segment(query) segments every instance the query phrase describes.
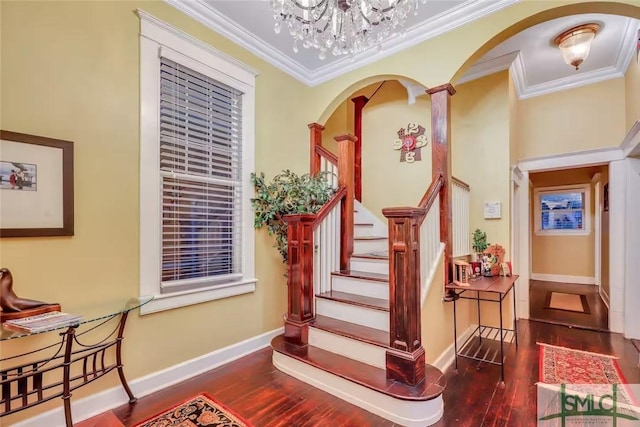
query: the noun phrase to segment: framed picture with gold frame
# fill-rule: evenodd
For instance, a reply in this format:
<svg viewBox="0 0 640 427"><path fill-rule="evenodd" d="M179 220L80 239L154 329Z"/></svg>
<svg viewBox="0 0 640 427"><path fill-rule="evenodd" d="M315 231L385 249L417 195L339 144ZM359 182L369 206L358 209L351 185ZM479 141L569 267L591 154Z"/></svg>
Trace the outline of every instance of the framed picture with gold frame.
<svg viewBox="0 0 640 427"><path fill-rule="evenodd" d="M0 237L70 236L74 234L73 142L8 131L0 130Z"/></svg>

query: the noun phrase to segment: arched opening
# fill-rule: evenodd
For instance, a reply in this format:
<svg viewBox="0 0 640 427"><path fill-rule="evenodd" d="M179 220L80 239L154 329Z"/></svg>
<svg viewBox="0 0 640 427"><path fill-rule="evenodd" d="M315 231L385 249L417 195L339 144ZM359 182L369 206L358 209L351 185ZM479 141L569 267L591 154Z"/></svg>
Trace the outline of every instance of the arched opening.
<svg viewBox="0 0 640 427"><path fill-rule="evenodd" d="M506 212L511 212L501 228L508 230L509 242L516 272L521 276L517 287L519 317L529 318L532 310L529 289L530 279L561 280L570 283L595 284L601 294L606 286L603 298L608 305L608 324L611 331L629 333L631 325L629 314L639 309L622 297L629 292L630 283L625 282L625 258L624 236L616 232L617 227L606 230L610 223L609 219L625 214L623 204L605 209L603 201L604 185L610 191L616 183L625 186L618 173L609 174L610 166L618 170L620 159L612 162L604 157L594 159L581 158L582 153L591 150L614 152L618 150L627 132L640 117L640 109L630 103L638 104L637 96L640 73L637 62L632 60L628 69L604 79L573 85L557 86L546 93L539 91L521 96L516 82L504 71L502 85L506 87L507 104L502 100L498 108L506 117L507 128L500 127L507 135L502 147L509 152L509 167L520 166L509 181L506 174L500 181L509 182L509 195L503 198ZM536 180L555 175L541 176L541 171L556 170L555 176L579 175L587 168L600 168L579 182L590 188L592 211L591 227L588 231L590 254L581 259L570 261L565 255L572 250L565 248L564 253L552 257L558 265L547 266L540 255L543 243L549 251L579 238L560 235L544 237L539 225L537 206L540 202L529 188L530 179L534 176L534 187L560 187L562 182L539 184ZM558 7L531 16L512 25L495 35L468 58L451 78L453 83L463 81L456 87L458 94L453 101L454 107L470 110L486 101L486 91L495 90L493 86L483 81L491 76L466 83L465 74L486 54L518 34L554 20L587 14L616 15L640 20L640 8L622 3L594 2ZM470 120L467 116L454 115L454 172L456 168L456 145L464 143L456 137L456 130L462 127L455 119ZM633 48L637 40L637 24L632 28ZM567 267L582 264L588 268L570 271ZM620 198L628 197L628 192L617 192ZM551 157L556 163L544 161ZM535 158L538 163L528 161Z"/></svg>

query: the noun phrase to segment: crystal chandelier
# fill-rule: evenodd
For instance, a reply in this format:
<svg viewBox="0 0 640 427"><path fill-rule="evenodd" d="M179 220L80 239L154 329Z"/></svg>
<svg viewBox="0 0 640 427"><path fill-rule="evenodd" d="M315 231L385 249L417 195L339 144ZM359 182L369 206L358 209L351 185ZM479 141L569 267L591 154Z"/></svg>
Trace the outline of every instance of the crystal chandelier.
<svg viewBox="0 0 640 427"><path fill-rule="evenodd" d="M328 51L337 56L349 54L354 55L380 43L401 31L406 20L412 12L417 14L418 0L271 0L270 5L275 21L274 31L278 34L285 26L294 39L293 51L298 52L300 43L304 48L314 48L319 50L319 59L325 59ZM424 4L427 0L419 0Z"/></svg>

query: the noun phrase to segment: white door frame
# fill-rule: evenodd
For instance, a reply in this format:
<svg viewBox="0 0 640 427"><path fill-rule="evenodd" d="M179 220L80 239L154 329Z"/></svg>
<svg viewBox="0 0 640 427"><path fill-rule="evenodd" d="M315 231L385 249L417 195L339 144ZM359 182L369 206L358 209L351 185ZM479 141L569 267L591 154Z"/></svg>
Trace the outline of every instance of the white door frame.
<svg viewBox="0 0 640 427"><path fill-rule="evenodd" d="M594 227L594 275L595 283L598 288L598 292L600 292L600 287L602 282L601 263L601 259L602 239L601 235L602 231L601 215L602 209L602 197L601 192L602 186L600 173L595 173L591 180L594 187L594 221L593 219Z"/></svg>
<svg viewBox="0 0 640 427"><path fill-rule="evenodd" d="M520 277L517 283L516 290L518 294L518 318L529 318L529 281L531 273L531 238L530 234L531 228L530 202L529 191L524 191L523 183L529 182L529 173L561 169L602 165L624 160L624 151L620 148L614 148L594 150L529 159L518 162L517 167L522 173L520 189L517 193L520 217L518 234L519 238L519 271ZM612 332L623 332L624 328L623 314L624 310L624 276L624 268L616 273L613 247L621 247L624 252L624 230L610 229L610 258L611 308L609 312L609 327ZM622 200L618 199L620 203L612 203L613 179L618 180L610 175L610 215L612 216L625 208ZM620 183L619 190L623 190L624 184ZM613 283L617 283L619 285L614 288ZM516 232L512 229L512 233Z"/></svg>

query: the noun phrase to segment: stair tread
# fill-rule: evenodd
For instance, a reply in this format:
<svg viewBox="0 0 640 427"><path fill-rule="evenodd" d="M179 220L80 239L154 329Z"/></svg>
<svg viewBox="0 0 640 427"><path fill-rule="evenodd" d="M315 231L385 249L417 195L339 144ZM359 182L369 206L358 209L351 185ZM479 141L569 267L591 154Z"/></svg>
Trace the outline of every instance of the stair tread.
<svg viewBox="0 0 640 427"><path fill-rule="evenodd" d="M370 328L365 326L320 315L316 315L315 319L311 325L316 328L342 336L382 347L388 348L389 338L389 333L378 329Z"/></svg>
<svg viewBox="0 0 640 427"><path fill-rule="evenodd" d="M337 291L330 291L318 294L315 296L322 298L364 307L384 311L389 311L389 301L384 299L377 298Z"/></svg>
<svg viewBox="0 0 640 427"><path fill-rule="evenodd" d="M370 280L384 282L389 282L389 274L384 274L369 272L353 270L340 270L342 271L333 272L332 275L337 276L348 277L360 279Z"/></svg>
<svg viewBox="0 0 640 427"><path fill-rule="evenodd" d="M389 238L386 236L361 236L359 237L354 237L354 241L357 240L369 241L382 240L386 241Z"/></svg>
<svg viewBox="0 0 640 427"><path fill-rule="evenodd" d="M355 222L354 225L357 226L372 226L375 224L368 222Z"/></svg>
<svg viewBox="0 0 640 427"><path fill-rule="evenodd" d="M362 258L371 259L388 260L388 250L383 252L361 253L354 253L351 258Z"/></svg>
<svg viewBox="0 0 640 427"><path fill-rule="evenodd" d="M441 395L445 386L445 378L441 371L430 365L426 365L426 380L417 386L411 386L386 378L385 370L309 345L298 345L286 342L283 335L279 335L272 340L271 345L273 350L290 357L373 390L393 397L398 399L416 401L425 401L433 399Z"/></svg>

